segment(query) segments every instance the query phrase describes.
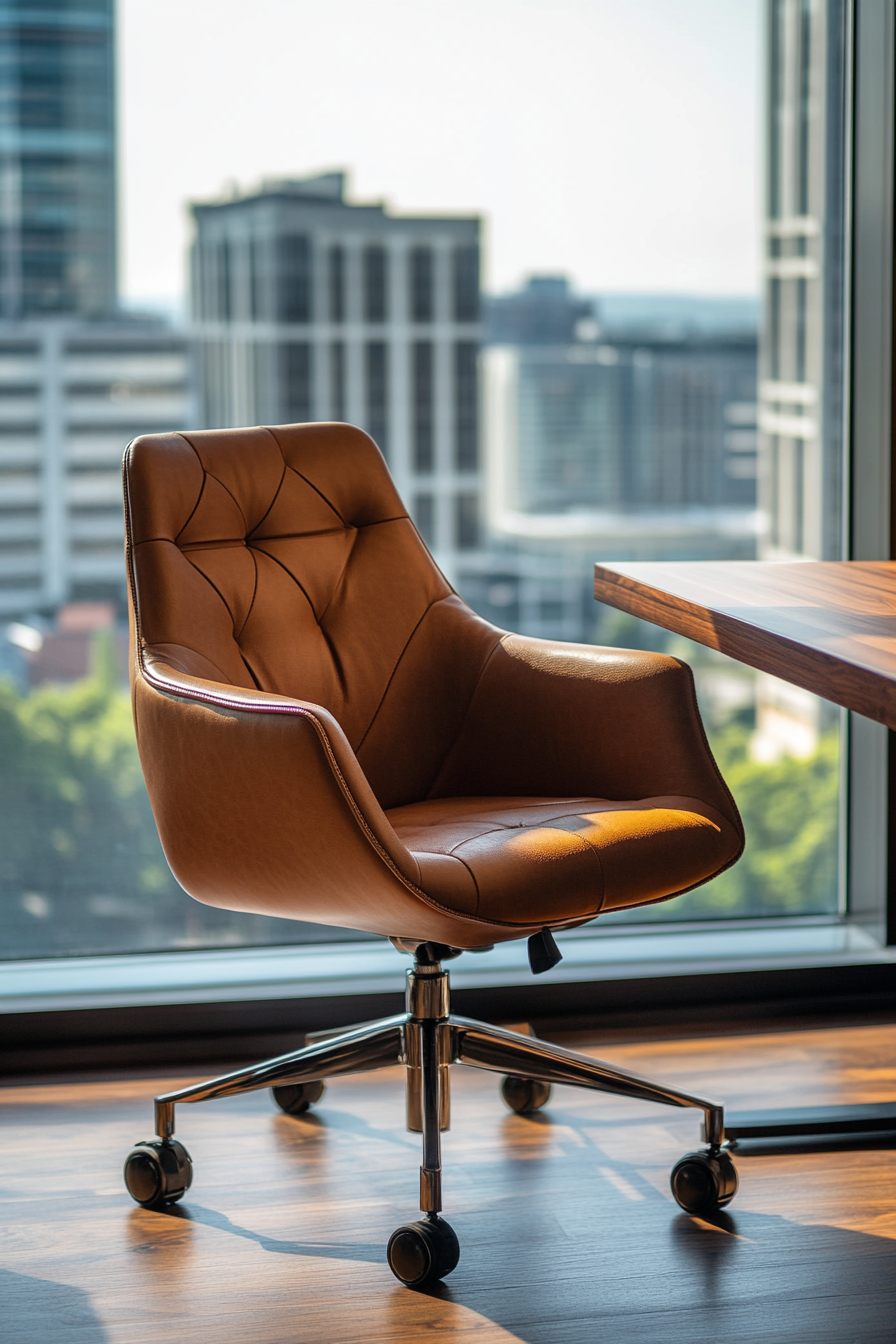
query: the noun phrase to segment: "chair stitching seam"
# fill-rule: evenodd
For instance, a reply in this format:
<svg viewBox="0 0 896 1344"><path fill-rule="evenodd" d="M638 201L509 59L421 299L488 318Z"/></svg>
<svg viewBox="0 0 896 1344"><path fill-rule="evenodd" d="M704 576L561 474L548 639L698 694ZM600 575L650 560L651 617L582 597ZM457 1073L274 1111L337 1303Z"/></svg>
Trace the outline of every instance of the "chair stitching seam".
<svg viewBox="0 0 896 1344"><path fill-rule="evenodd" d="M604 869L601 856L598 850L588 839L577 832L573 833L567 832L567 834L575 834L577 839L580 839L586 848L591 851L596 860L601 884L600 901L597 909L600 910L603 906L606 895L606 881Z"/></svg>
<svg viewBox="0 0 896 1344"><path fill-rule="evenodd" d="M228 493L235 504L243 520L248 535L248 525L242 508L230 489L213 473L208 471L203 462L197 450L186 434L179 435L188 443L196 456L206 478L210 476Z"/></svg>
<svg viewBox="0 0 896 1344"><path fill-rule="evenodd" d="M191 560L186 561L191 564L195 572L202 577L219 597L226 609L231 620L232 626L235 626L235 618L230 606L223 594L217 586L198 566L194 565Z"/></svg>
<svg viewBox="0 0 896 1344"><path fill-rule="evenodd" d="M452 854L453 858L463 865L469 874L475 888L476 896L475 914L478 915L479 908L481 901L481 893L477 879L471 868L464 859L459 856Z"/></svg>
<svg viewBox="0 0 896 1344"><path fill-rule="evenodd" d="M467 702L460 730L454 741L450 743L437 766L433 775L429 790L425 796L430 800L433 796L432 790L436 787L451 754L456 747L462 733L465 722L487 668L498 648L502 646L504 635L502 634L493 646L483 664Z"/></svg>
<svg viewBox="0 0 896 1344"><path fill-rule="evenodd" d="M170 641L160 641L157 643L151 643L147 647L151 649L156 649L162 647L167 643L171 647L184 649L188 653L192 653L197 652L188 646ZM219 673L223 684L227 684L227 676L217 664L205 654L201 654L200 656Z"/></svg>
<svg viewBox="0 0 896 1344"><path fill-rule="evenodd" d="M317 617L314 607L309 595L303 586L283 563L256 544L257 549L283 570L305 597L308 603L331 657L342 694L346 696L346 680L342 663L337 650L328 634Z"/></svg>
<svg viewBox="0 0 896 1344"><path fill-rule="evenodd" d="M249 535L250 531L247 519L243 509L236 497L226 484L212 472L205 473L216 481L225 491L230 496L238 510L242 519L245 530L245 536Z"/></svg>
<svg viewBox="0 0 896 1344"><path fill-rule="evenodd" d="M284 460L282 474L276 490L267 509L248 535L249 536L253 535L262 525L272 510L281 492L286 473L287 467Z"/></svg>
<svg viewBox="0 0 896 1344"><path fill-rule="evenodd" d="M440 602L445 601L445 597L433 599L422 612L396 659L383 692L372 714L369 722L355 750L359 752L371 731L382 708L394 679L411 643L429 612Z"/></svg>
<svg viewBox="0 0 896 1344"><path fill-rule="evenodd" d="M257 542L252 546L247 548L250 552L259 551L263 554L275 564L280 567L305 597L310 609L316 620L317 619L313 603L307 591L298 579L292 573L277 557L272 555L264 549L264 545Z"/></svg>
<svg viewBox="0 0 896 1344"><path fill-rule="evenodd" d="M264 692L264 688L246 656L240 648L239 650L240 656L255 686L260 692Z"/></svg>
<svg viewBox="0 0 896 1344"><path fill-rule="evenodd" d="M200 466L202 470L202 483L194 505L188 517L174 539L175 544L179 544L178 540L195 516L204 496L207 479L207 475L200 461Z"/></svg>
<svg viewBox="0 0 896 1344"><path fill-rule="evenodd" d="M273 428L269 426L262 426L275 441L283 459L285 467L292 471L316 492L319 496L344 524L345 520L340 512L316 485L289 463L287 462L283 447Z"/></svg>
<svg viewBox="0 0 896 1344"><path fill-rule="evenodd" d="M274 534L269 533L259 539L256 535L257 527L251 536L251 544L255 544L259 541L273 541L303 539L334 535L340 535L351 529L340 523L340 525L329 528L296 532L289 532ZM215 544L211 542L202 544Z"/></svg>
<svg viewBox="0 0 896 1344"><path fill-rule="evenodd" d="M319 623L322 623L333 601L342 585L345 574L352 557L361 529L345 527L347 531L351 530L353 534L349 546L348 552L345 558L326 605L319 618Z"/></svg>
<svg viewBox="0 0 896 1344"><path fill-rule="evenodd" d="M238 633L235 631L234 636L238 644L241 637L245 629L253 609L258 589L258 568L257 561L254 551L251 547L246 547L253 561L254 571L254 583L252 596L243 622Z"/></svg>
<svg viewBox="0 0 896 1344"><path fill-rule="evenodd" d="M495 825L492 829L484 831L475 836L469 836L464 839L457 841L456 845L448 852L453 855L456 849L463 845L479 839L483 839L489 836L521 828L499 825Z"/></svg>

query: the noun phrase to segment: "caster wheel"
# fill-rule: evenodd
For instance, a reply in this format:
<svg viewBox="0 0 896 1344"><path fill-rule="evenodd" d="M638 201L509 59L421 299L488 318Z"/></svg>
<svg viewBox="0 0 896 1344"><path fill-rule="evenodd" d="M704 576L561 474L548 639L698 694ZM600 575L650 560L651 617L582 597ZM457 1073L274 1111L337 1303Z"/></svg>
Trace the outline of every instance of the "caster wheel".
<svg viewBox="0 0 896 1344"><path fill-rule="evenodd" d="M706 1150L689 1154L680 1159L671 1172L670 1181L672 1192L676 1201L685 1212L697 1215L709 1213L724 1207L730 1203L738 1189L738 1178L735 1166L727 1152Z"/></svg>
<svg viewBox="0 0 896 1344"><path fill-rule="evenodd" d="M551 1085L546 1083L516 1076L508 1075L503 1078L501 1084L501 1096L511 1110L519 1114L529 1114L537 1111L547 1104L551 1096Z"/></svg>
<svg viewBox="0 0 896 1344"><path fill-rule="evenodd" d="M313 1103L319 1101L325 1090L325 1084L321 1081L302 1084L289 1084L272 1088L271 1092L276 1105L287 1114L298 1115L308 1110Z"/></svg>
<svg viewBox="0 0 896 1344"><path fill-rule="evenodd" d="M124 1166L124 1180L128 1192L137 1203L146 1208L157 1208L180 1200L192 1183L192 1163L186 1148L176 1140L153 1140L137 1144L127 1156Z"/></svg>
<svg viewBox="0 0 896 1344"><path fill-rule="evenodd" d="M391 1235L387 1249L387 1261L394 1275L407 1286L422 1287L443 1278L453 1271L459 1261L460 1251L457 1236L449 1224L440 1217L431 1217L400 1227Z"/></svg>

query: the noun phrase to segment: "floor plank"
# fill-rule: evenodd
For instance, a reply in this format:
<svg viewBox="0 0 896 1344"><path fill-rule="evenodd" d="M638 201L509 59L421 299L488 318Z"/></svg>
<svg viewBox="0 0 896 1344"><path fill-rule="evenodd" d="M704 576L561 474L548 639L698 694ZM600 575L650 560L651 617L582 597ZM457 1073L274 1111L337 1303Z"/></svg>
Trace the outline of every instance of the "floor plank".
<svg viewBox="0 0 896 1344"><path fill-rule="evenodd" d="M178 1133L193 1155L197 1176L184 1204L165 1214L136 1208L121 1187L120 1162L132 1142L151 1131L151 1098L169 1079L33 1084L0 1089L0 1196L6 1217L0 1238L0 1332L5 1343L140 1344L228 1339L276 1344L352 1344L359 1340L548 1344L789 1340L793 1344L891 1344L896 1338L896 1150L782 1153L738 1158L742 1187L728 1215L709 1223L680 1214L668 1191L669 1167L699 1139L697 1115L563 1088L537 1118L514 1117L501 1106L493 1077L459 1068L454 1071L452 1130L445 1137L445 1208L461 1239L462 1257L456 1272L433 1293L413 1293L397 1284L385 1266L384 1245L393 1227L414 1217L420 1140L404 1131L401 1070L332 1082L316 1113L297 1120L277 1113L265 1093L178 1110ZM896 1094L896 1026L875 1026L723 1038L648 1041L588 1049L602 1057L741 1107L892 1099Z"/></svg>

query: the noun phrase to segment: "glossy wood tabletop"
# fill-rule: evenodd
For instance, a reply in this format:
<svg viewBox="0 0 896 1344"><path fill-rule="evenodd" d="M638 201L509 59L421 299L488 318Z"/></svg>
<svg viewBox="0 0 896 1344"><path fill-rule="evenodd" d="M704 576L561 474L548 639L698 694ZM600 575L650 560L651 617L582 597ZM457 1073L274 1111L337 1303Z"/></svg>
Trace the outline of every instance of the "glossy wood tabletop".
<svg viewBox="0 0 896 1344"><path fill-rule="evenodd" d="M746 664L800 686L849 709L896 728L896 562L646 562L595 565L595 593L597 600L714 648Z"/></svg>
<svg viewBox="0 0 896 1344"><path fill-rule="evenodd" d="M559 1088L546 1111L530 1118L510 1114L500 1102L496 1078L463 1068L454 1071L452 1128L445 1138L445 1209L462 1242L461 1263L444 1285L423 1294L399 1286L385 1264L385 1243L393 1228L416 1212L420 1138L405 1131L402 1070L333 1080L315 1112L296 1118L276 1112L266 1092L181 1108L177 1130L193 1155L196 1179L183 1204L163 1213L135 1207L123 1189L120 1164L131 1143L151 1132L151 1097L176 1080L147 1078L0 1087L0 1336L5 1344L417 1344L430 1339L449 1344L890 1344L896 1339L896 1147L844 1152L771 1151L737 1158L742 1188L728 1212L711 1220L687 1217L671 1201L669 1167L699 1139L696 1115L628 1099ZM625 1043L567 1037L567 1042L622 1066L715 1096L735 1107L887 1100L893 1091L896 1026L873 1026L661 1040L635 1035Z"/></svg>

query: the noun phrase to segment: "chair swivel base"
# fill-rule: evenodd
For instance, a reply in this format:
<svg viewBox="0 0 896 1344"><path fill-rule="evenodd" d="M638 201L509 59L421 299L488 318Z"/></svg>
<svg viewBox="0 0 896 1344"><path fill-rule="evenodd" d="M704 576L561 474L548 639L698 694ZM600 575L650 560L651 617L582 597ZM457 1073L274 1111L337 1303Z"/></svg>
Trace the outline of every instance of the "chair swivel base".
<svg viewBox="0 0 896 1344"><path fill-rule="evenodd" d="M192 1162L184 1146L173 1137L176 1104L206 1101L271 1086L276 1103L287 1113L300 1114L321 1097L325 1079L405 1064L407 1071L408 1128L423 1133L419 1204L425 1218L397 1229L389 1240L386 1259L398 1280L418 1288L444 1277L456 1267L461 1252L454 1231L440 1216L442 1207L440 1133L449 1123L449 1066L456 1062L503 1074L502 1093L509 1107L522 1115L537 1110L548 1101L552 1084L567 1084L704 1112L704 1149L682 1157L671 1173L672 1194L688 1214L707 1214L730 1203L737 1190L737 1173L725 1146L723 1106L648 1080L554 1044L451 1014L448 976L428 945L421 945L408 978L406 1013L334 1034L324 1033L300 1050L158 1097L155 1102L156 1139L137 1144L125 1160L125 1185L134 1200L145 1207L158 1207L181 1200L192 1182Z"/></svg>

